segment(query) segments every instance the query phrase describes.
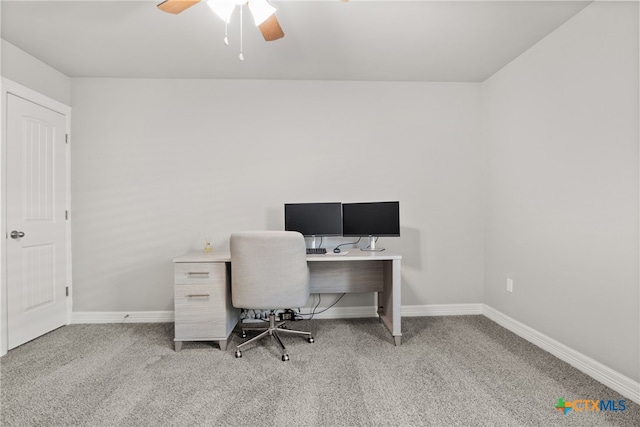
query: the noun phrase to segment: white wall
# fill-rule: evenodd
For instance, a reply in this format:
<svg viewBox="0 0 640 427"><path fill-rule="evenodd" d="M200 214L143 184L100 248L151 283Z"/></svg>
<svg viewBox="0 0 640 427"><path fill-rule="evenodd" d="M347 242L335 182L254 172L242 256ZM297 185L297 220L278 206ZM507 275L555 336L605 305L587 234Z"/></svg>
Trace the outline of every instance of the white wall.
<svg viewBox="0 0 640 427"><path fill-rule="evenodd" d="M70 78L36 58L32 56L10 43L3 39L0 40L1 60L1 75L22 85L38 92L62 103L66 105L70 105Z"/></svg>
<svg viewBox="0 0 640 427"><path fill-rule="evenodd" d="M638 3L596 3L588 7L483 84L484 154L486 177L485 303L490 306L637 381L640 377L639 260L639 207ZM514 293L506 293L506 277L514 278Z"/></svg>
<svg viewBox="0 0 640 427"><path fill-rule="evenodd" d="M400 200L402 238L382 238L378 244L403 253L403 305L450 303L477 303L482 301L482 247L479 84L380 83L289 81L138 80L132 79L72 79L72 188L74 311L172 310L172 258L202 247L205 234L212 234L214 248L227 249L230 232L246 229L282 229L284 202ZM345 306L373 304L371 296L349 295L339 304Z"/></svg>

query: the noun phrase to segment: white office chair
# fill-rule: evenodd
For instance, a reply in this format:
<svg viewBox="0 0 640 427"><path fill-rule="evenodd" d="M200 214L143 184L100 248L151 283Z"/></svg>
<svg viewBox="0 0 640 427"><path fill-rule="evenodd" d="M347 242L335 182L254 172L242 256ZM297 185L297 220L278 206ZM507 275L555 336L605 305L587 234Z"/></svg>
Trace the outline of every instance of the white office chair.
<svg viewBox="0 0 640 427"><path fill-rule="evenodd" d="M306 247L304 238L300 233L288 231L258 231L233 233L230 239L231 261L232 303L235 308L262 310L270 310L267 328L245 328L241 321L242 336L246 337L246 330L262 330L260 334L237 346L235 358L242 357L241 348L268 335L272 336L281 347L283 361L290 360L286 349L279 336L282 333L302 335L307 337L308 342L313 343L314 339L310 332L297 331L284 328L284 322L276 322L276 310L300 307L306 304L310 296L309 271L306 260Z"/></svg>

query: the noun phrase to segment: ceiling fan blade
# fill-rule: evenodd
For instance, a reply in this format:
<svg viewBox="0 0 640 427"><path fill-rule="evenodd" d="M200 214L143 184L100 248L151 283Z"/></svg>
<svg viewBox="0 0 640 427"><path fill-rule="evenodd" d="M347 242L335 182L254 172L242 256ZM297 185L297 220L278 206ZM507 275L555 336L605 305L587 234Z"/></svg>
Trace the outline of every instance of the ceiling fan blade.
<svg viewBox="0 0 640 427"><path fill-rule="evenodd" d="M266 41L273 41L284 37L284 33L274 13L269 18L259 25L259 28L263 36Z"/></svg>
<svg viewBox="0 0 640 427"><path fill-rule="evenodd" d="M190 7L200 2L200 0L166 0L156 6L160 9L165 12L174 14L178 14Z"/></svg>

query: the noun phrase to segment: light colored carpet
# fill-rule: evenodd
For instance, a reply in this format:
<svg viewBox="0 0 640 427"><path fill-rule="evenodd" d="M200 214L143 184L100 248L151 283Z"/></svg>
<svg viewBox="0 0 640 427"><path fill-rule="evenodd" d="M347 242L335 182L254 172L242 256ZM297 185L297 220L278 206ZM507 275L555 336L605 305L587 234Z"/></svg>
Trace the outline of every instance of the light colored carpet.
<svg viewBox="0 0 640 427"><path fill-rule="evenodd" d="M64 327L9 352L1 361L1 425L11 426L303 426L640 426L640 407L624 397L482 316L404 318L402 322L403 345L395 348L388 330L374 319L296 321L291 327L313 331L317 342L309 345L304 338L283 336L292 360L282 363L276 343L267 340L244 351L242 359L234 359L234 345L241 341L236 335L225 353L211 343L185 343L181 352L173 352L173 324L133 324L75 325ZM554 408L560 396L569 402L578 399L626 401L626 412L560 412Z"/></svg>

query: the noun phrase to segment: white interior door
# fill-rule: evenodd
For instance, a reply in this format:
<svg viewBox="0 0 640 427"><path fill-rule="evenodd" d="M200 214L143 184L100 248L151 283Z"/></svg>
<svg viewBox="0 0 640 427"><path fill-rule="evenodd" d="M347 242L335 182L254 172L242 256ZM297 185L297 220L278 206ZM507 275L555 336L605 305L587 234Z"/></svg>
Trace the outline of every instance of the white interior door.
<svg viewBox="0 0 640 427"><path fill-rule="evenodd" d="M6 182L7 272L7 329L8 349L18 346L65 324L67 316L66 289L67 284L66 241L66 137L66 116L11 94L7 94Z"/></svg>

